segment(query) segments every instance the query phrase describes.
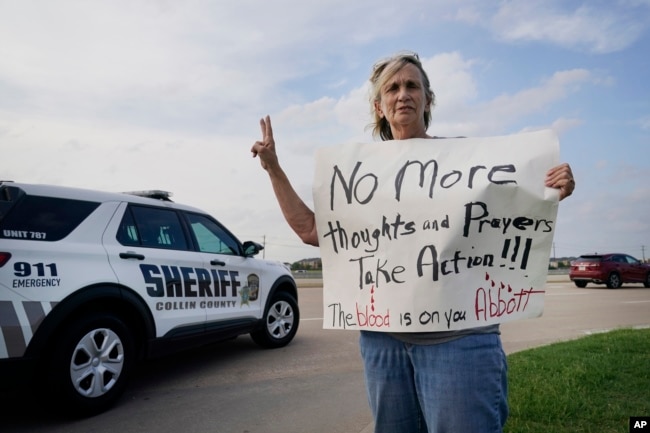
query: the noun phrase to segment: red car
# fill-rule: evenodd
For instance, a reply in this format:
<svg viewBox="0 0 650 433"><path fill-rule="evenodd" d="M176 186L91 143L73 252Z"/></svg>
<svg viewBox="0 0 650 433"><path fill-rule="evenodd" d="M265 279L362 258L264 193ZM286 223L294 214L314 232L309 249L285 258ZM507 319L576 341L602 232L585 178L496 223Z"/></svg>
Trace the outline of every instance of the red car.
<svg viewBox="0 0 650 433"><path fill-rule="evenodd" d="M602 284L606 284L608 288L619 288L624 283L643 283L645 287L650 287L650 264L644 263L630 255L624 254L611 253L609 254L601 254L583 255L571 262L571 266L569 276L576 286L582 288L586 287L588 283Z"/></svg>

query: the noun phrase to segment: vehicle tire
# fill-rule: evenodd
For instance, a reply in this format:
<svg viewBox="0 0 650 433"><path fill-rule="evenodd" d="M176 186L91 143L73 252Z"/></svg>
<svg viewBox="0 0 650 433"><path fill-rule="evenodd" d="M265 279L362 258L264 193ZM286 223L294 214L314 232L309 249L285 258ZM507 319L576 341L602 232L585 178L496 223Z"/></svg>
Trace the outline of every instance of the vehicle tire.
<svg viewBox="0 0 650 433"><path fill-rule="evenodd" d="M266 348L277 348L285 346L294 338L298 328L300 316L297 302L294 297L287 293L283 292L277 292L273 296L264 314L262 327L258 330L250 333L253 340L259 345Z"/></svg>
<svg viewBox="0 0 650 433"><path fill-rule="evenodd" d="M577 280L573 282L575 283L575 285L579 288L585 288L587 286L587 282L585 281L581 281Z"/></svg>
<svg viewBox="0 0 650 433"><path fill-rule="evenodd" d="M620 277L617 273L611 273L608 277L607 281L606 282L607 287L611 289L616 289L622 286L622 281Z"/></svg>
<svg viewBox="0 0 650 433"><path fill-rule="evenodd" d="M643 284L644 284L644 287L649 288L650 288L650 274L649 272L646 276L646 277Z"/></svg>
<svg viewBox="0 0 650 433"><path fill-rule="evenodd" d="M48 382L53 399L67 415L88 416L97 414L110 408L125 391L129 377L135 364L135 354L134 341L125 323L119 318L107 313L97 313L81 318L68 325L55 343L48 373Z"/></svg>

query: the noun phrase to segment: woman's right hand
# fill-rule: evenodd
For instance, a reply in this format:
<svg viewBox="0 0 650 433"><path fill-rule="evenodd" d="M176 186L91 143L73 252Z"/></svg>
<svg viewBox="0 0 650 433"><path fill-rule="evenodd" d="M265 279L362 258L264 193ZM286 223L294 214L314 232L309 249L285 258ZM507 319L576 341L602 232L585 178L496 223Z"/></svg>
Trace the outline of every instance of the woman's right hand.
<svg viewBox="0 0 650 433"><path fill-rule="evenodd" d="M259 156L262 168L268 171L270 168L278 165L278 160L275 148L275 144L273 136L273 133L270 116L267 115L265 118L260 119L260 124L262 135L262 140L255 142L251 149L254 158L255 157Z"/></svg>
<svg viewBox="0 0 650 433"><path fill-rule="evenodd" d="M270 117L268 115L259 121L262 133L262 140L255 142L251 149L253 157L259 156L261 165L269 175L273 189L286 221L303 242L310 245L317 246L319 241L316 229L315 216L313 211L309 209L298 195L280 166L276 153Z"/></svg>

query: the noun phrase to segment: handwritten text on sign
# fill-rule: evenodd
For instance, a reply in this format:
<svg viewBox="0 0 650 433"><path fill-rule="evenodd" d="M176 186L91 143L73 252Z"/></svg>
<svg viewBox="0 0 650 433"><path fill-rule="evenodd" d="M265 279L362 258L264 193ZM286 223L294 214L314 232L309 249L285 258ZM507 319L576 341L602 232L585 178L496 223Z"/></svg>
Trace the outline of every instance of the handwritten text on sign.
<svg viewBox="0 0 650 433"><path fill-rule="evenodd" d="M421 332L460 329L537 316L542 313L544 288L557 212L558 192L544 187L545 171L559 163L559 144L551 130L502 137L447 139L418 139L335 146L319 150L316 156L314 200L324 274L324 327L332 329L360 329L396 332Z"/></svg>

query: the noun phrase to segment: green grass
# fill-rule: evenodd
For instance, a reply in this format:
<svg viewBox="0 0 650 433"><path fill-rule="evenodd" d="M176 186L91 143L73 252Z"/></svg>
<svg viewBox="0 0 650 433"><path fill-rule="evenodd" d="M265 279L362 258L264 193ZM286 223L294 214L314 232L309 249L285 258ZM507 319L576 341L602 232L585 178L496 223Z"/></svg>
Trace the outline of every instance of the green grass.
<svg viewBox="0 0 650 433"><path fill-rule="evenodd" d="M606 333L593 335L576 340L549 345L508 355L509 374L509 397L510 415L504 430L505 433L607 433L611 432L628 433L629 416L650 416L650 329L624 329Z"/></svg>

